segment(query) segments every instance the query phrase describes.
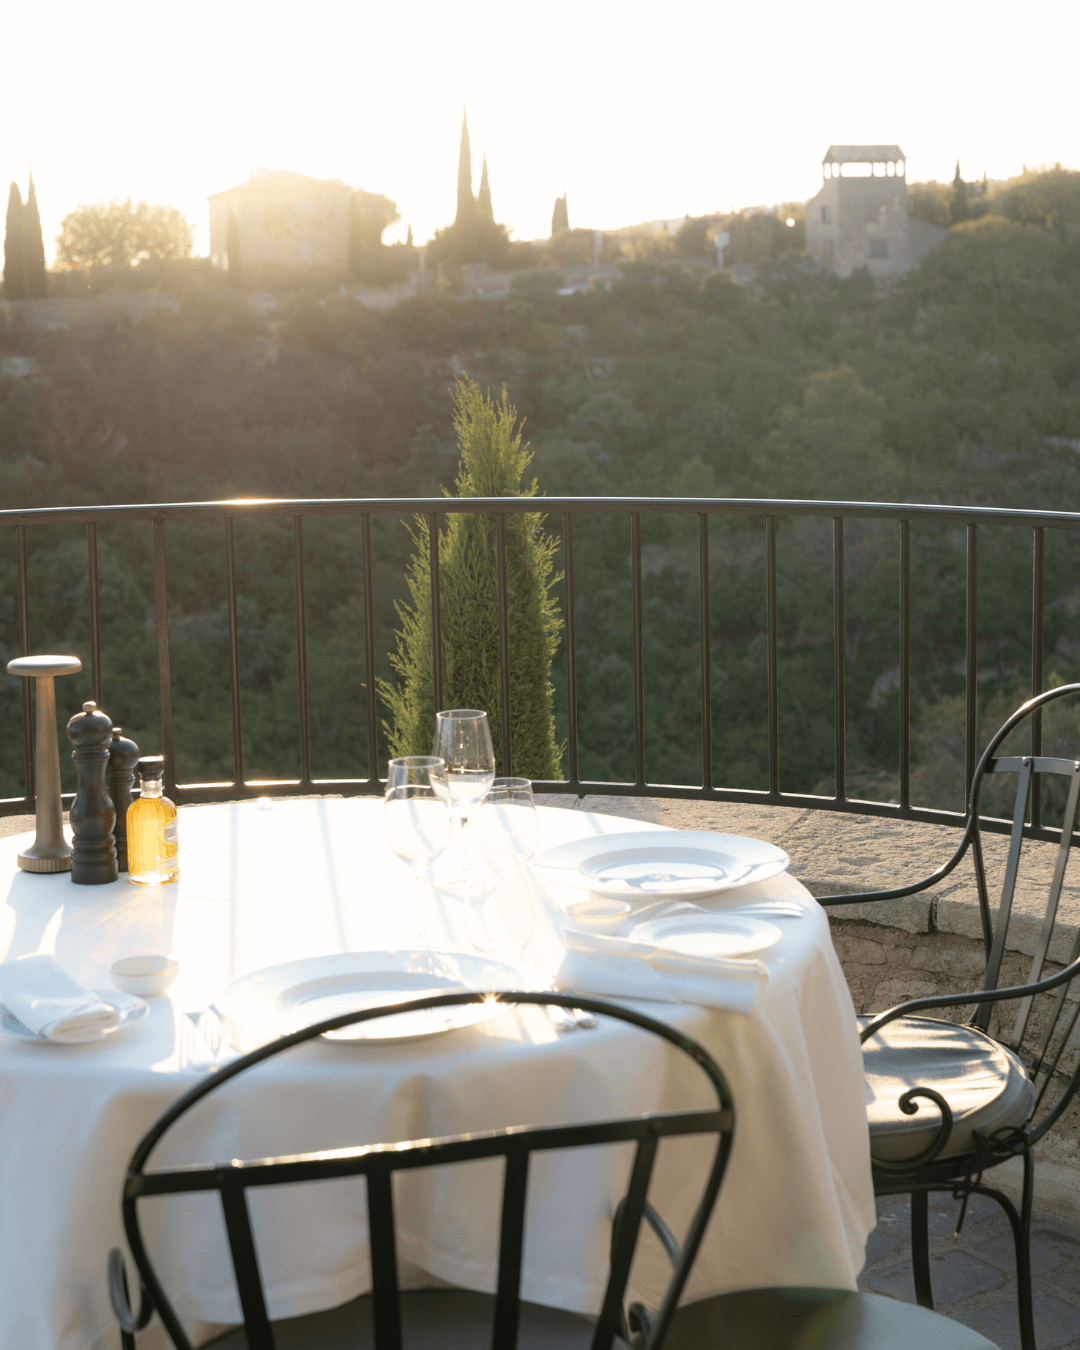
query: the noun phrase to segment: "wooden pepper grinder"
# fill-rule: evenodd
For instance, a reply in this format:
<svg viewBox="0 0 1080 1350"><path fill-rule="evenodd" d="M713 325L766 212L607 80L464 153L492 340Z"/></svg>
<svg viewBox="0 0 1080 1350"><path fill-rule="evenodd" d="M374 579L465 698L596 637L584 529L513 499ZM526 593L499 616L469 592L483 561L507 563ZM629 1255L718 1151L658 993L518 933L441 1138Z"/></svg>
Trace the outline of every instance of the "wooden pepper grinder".
<svg viewBox="0 0 1080 1350"><path fill-rule="evenodd" d="M108 748L109 756L107 775L108 790L116 812L115 837L119 872L128 872L126 819L128 808L131 804L135 767L141 753L136 743L122 735L122 728L114 725Z"/></svg>
<svg viewBox="0 0 1080 1350"><path fill-rule="evenodd" d="M74 747L72 754L78 777L77 793L69 814L73 834L72 881L77 884L103 884L117 880L118 871L114 832L116 813L106 782L112 721L92 700L83 704L83 711L69 719L66 732Z"/></svg>

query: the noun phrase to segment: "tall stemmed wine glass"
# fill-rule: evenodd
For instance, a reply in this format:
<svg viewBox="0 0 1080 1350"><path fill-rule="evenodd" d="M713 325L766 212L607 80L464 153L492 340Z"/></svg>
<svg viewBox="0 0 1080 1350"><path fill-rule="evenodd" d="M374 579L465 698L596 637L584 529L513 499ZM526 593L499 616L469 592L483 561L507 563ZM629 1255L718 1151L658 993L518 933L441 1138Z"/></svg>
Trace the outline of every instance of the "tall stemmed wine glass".
<svg viewBox="0 0 1080 1350"><path fill-rule="evenodd" d="M416 882L417 944L423 948L427 939L425 883L432 863L449 846L452 836L452 819L448 802L442 792L435 789L435 778L445 770L444 760L435 756L408 756L389 760L384 805L384 835L392 850L413 870Z"/></svg>
<svg viewBox="0 0 1080 1350"><path fill-rule="evenodd" d="M445 762L445 768L432 777L435 790L445 795L460 820L462 870L457 885L468 892L473 883L471 861L466 826L469 816L487 793L495 777L495 759L487 713L473 708L437 712L433 753Z"/></svg>

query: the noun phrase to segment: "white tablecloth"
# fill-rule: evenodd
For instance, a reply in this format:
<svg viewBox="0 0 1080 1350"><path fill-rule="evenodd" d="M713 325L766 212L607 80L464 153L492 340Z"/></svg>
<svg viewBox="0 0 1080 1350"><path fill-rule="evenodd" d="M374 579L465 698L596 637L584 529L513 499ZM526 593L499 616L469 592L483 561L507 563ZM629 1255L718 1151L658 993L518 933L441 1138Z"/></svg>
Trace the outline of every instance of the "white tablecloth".
<svg viewBox="0 0 1080 1350"><path fill-rule="evenodd" d="M158 891L127 884L76 888L67 877L19 873L15 860L26 836L0 841L0 957L53 951L72 975L106 989L110 963L125 954L168 953L180 961L180 976L168 997L151 1000L150 1016L101 1045L57 1046L0 1038L0 1350L115 1350L117 1338L105 1291L105 1253L123 1242L118 1199L123 1169L137 1140L160 1112L203 1071L180 1065L183 1010L202 1007L234 976L287 960L329 952L410 946L415 915L411 876L381 841L381 802L368 799L320 799L185 808L180 815L181 881ZM761 894L803 899L806 917L780 920L784 939L764 954L770 975L749 1017L672 1003L636 1005L699 1039L721 1063L736 1093L737 1129L731 1164L687 1296L776 1283L853 1287L874 1218L860 1051L850 999L822 911L786 873L756 887ZM396 1047L317 1042L249 1075L198 1108L153 1161L212 1161L527 1123L596 1118L710 1102L695 1069L625 1026L558 1035L539 1009L527 1009L468 1030ZM583 1311L595 1311L605 1271L611 1215L627 1179L627 1153L610 1150L602 1160L591 1150L537 1162L531 1180L523 1292L526 1297ZM257 1194L252 1209L274 1317L344 1301L368 1287L363 1182ZM496 1162L408 1175L397 1197L400 1255L411 1278L492 1289L501 1171ZM146 1232L181 1315L195 1323L238 1319L220 1220L213 1197L183 1197L144 1204ZM701 1140L664 1144L651 1195L677 1233L689 1215L710 1147ZM541 809L541 846L585 835L652 827L575 810ZM668 1267L651 1235L642 1237L633 1284L647 1300L663 1287ZM530 956L547 969L558 955L550 929L541 924ZM547 893L555 905L581 893Z"/></svg>

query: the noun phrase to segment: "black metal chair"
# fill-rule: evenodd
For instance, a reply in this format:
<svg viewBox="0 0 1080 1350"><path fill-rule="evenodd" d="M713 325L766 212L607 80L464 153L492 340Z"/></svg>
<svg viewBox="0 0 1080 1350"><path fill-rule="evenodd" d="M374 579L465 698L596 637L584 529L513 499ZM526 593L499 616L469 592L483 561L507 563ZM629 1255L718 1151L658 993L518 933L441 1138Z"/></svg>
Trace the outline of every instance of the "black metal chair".
<svg viewBox="0 0 1080 1350"><path fill-rule="evenodd" d="M337 1016L272 1042L209 1076L166 1111L139 1144L129 1164L123 1188L122 1210L127 1240L142 1284L137 1311L130 1304L123 1259L116 1249L109 1255L109 1287L125 1350L133 1350L135 1333L145 1327L156 1310L177 1350L192 1348L144 1246L136 1208L147 1197L216 1191L220 1196L244 1325L213 1343L223 1348L254 1350L402 1350L448 1350L519 1346L524 1350L602 1350L625 1345L623 1300L658 1145L663 1137L716 1134L716 1151L651 1340L657 1350L667 1330L717 1196L729 1156L733 1130L733 1101L722 1071L698 1043L659 1022L629 1010L587 998L554 994L461 992L423 998L406 1003ZM561 1005L617 1019L666 1040L700 1066L716 1096L716 1107L552 1127L515 1127L457 1137L165 1170L146 1170L149 1156L168 1130L201 1100L252 1067L331 1030L385 1016L492 999L511 1004ZM636 1145L627 1195L621 1205L605 1294L598 1320L530 1303L520 1298L528 1168L532 1152L625 1143ZM372 1280L372 1294L326 1312L275 1322L269 1320L247 1200L249 1188L357 1176L366 1177ZM391 1180L395 1172L494 1157L505 1159L496 1295L451 1289L399 1292Z"/></svg>
<svg viewBox="0 0 1080 1350"><path fill-rule="evenodd" d="M914 1350L996 1350L992 1343L965 1326L923 1308L878 1295L816 1287L783 1287L742 1290L691 1302L677 1308L663 1350ZM676 1268L682 1255L678 1242L653 1207L646 1203L645 1218ZM646 1307L636 1302L628 1310L628 1326L633 1342L652 1347L652 1321Z"/></svg>
<svg viewBox="0 0 1080 1350"><path fill-rule="evenodd" d="M171 1107L137 1147L124 1182L123 1212L128 1241L142 1281L140 1308L130 1308L122 1255L114 1249L109 1258L110 1291L126 1350L157 1308L177 1350L190 1347L145 1250L136 1214L137 1200L153 1195L215 1190L220 1192L245 1325L212 1343L222 1350L423 1350L600 1350L631 1345L682 1350L790 1350L811 1345L822 1350L990 1350L991 1344L970 1330L919 1308L876 1296L821 1289L754 1290L676 1307L711 1213L730 1154L734 1119L732 1097L719 1067L699 1044L651 1018L577 994L449 994L334 1018L263 1047L209 1078ZM168 1171L146 1171L148 1156L169 1128L199 1100L244 1070L327 1030L408 1010L479 1001L489 997L508 1003L559 1004L622 1020L667 1040L700 1065L717 1096L717 1109L665 1113L585 1125L514 1128L464 1137ZM609 1280L599 1320L524 1302L519 1296L528 1161L534 1151L624 1142L638 1144L629 1186L613 1220ZM248 1187L356 1175L367 1177L373 1294L329 1311L269 1324L245 1196ZM390 1175L395 1171L494 1156L506 1159L497 1293L493 1296L457 1289L398 1292ZM701 1133L717 1134L717 1150L685 1239L680 1245L645 1198L660 1138ZM674 1265L672 1279L659 1311L651 1316L640 1303L623 1311L625 1289L643 1217L659 1237Z"/></svg>
<svg viewBox="0 0 1080 1350"><path fill-rule="evenodd" d="M915 1295L923 1307L933 1309L928 1234L928 1195L948 1190L961 1202L958 1230L971 1192L995 1199L1009 1219L1015 1246L1022 1350L1035 1350L1029 1247L1033 1191L1033 1147L1061 1118L1080 1086L1080 1058L1068 1074L1057 1072L1080 1009L1075 1003L1066 1017L1066 992L1080 971L1080 936L1072 946L1066 965L1054 975L1043 977L1080 804L1080 760L1041 755L1041 713L1047 704L1080 692L1080 683L1044 692L1021 706L992 737L973 775L965 829L953 856L929 877L911 885L867 893L820 898L821 905L838 906L903 897L928 888L948 876L971 849L987 960L981 991L912 999L876 1016L860 1018L866 1070L873 1096L869 1120L875 1188L878 1195L910 1194ZM1027 984L999 988L1030 802L1046 776L1063 776L1067 786L1056 862ZM987 774L1018 774L1001 898L995 915L991 910L979 815L980 795ZM1022 1159L1023 1179L1019 1212L1001 1190L981 1184L984 1172L1015 1157ZM1003 742L1030 718L1034 719L1033 753L998 755ZM1005 1001L1018 1004L1013 1027L989 1030L992 1010ZM970 1007L975 1008L969 1023L920 1016L931 1009ZM920 1100L935 1107L932 1121L920 1113ZM1049 1008L1035 1002L1040 995L1054 993Z"/></svg>

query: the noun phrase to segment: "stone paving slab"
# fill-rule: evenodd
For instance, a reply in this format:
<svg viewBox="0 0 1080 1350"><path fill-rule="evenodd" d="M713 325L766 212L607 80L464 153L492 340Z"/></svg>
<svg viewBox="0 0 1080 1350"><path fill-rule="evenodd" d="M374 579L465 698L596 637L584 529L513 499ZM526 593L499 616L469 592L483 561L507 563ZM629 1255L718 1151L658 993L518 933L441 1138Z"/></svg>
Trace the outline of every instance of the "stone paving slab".
<svg viewBox="0 0 1080 1350"><path fill-rule="evenodd" d="M1014 1252L1008 1220L994 1202L985 1197L972 1196L960 1238L952 1237L960 1204L947 1195L930 1196L931 1271L937 1311L975 1329L1003 1350L1019 1350ZM1037 1205L1033 1221L1032 1244L1035 1325L1038 1350L1080 1350L1080 1223ZM888 1196L878 1200L878 1226L867 1242L867 1264L860 1279L860 1288L914 1302L909 1233L909 1203L906 1197Z"/></svg>

